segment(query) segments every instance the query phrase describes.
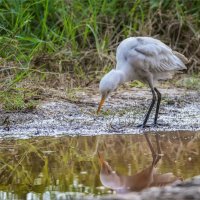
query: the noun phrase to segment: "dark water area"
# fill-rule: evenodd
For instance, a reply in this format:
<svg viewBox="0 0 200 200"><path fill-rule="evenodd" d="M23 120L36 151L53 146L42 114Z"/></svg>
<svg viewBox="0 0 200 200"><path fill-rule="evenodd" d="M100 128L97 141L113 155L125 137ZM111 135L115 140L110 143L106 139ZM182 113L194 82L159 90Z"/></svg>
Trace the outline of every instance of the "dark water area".
<svg viewBox="0 0 200 200"><path fill-rule="evenodd" d="M109 189L104 187L101 183L99 177L100 166L98 160L97 151L101 152L106 160L112 167L116 171L121 174L127 175L131 175L148 166L152 161L152 156L146 141L144 135L135 134L133 135L113 135L87 136L80 136L72 137L68 136L62 137L38 137L36 138L15 140L9 139L0 139L0 199L30 199L34 200L41 199L77 199L87 195L100 195L114 193ZM177 132L160 132L160 144L163 155L157 167L160 173L172 172L177 176L186 179L200 174L200 132L175 131ZM148 133L154 147L156 147L155 137L155 133Z"/></svg>

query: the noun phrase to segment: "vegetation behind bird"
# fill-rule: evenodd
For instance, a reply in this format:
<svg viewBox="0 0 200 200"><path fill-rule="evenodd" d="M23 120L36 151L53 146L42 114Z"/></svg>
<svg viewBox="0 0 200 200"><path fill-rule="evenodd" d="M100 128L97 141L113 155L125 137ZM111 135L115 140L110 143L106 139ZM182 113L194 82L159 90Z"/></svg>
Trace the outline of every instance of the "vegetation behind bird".
<svg viewBox="0 0 200 200"><path fill-rule="evenodd" d="M143 35L155 36L176 50L184 54L190 61L188 71L190 74L199 72L200 61L199 58L200 47L199 42L200 12L200 2L196 0L191 2L182 0L178 1L160 1L154 0L148 1L144 0L126 1L116 0L110 1L102 0L98 1L94 0L87 1L77 0L72 1L58 0L27 1L19 0L14 1L4 0L0 2L0 9L1 13L0 18L1 22L0 31L1 35L0 40L0 88L4 93L0 92L0 98L7 102L5 96L5 91L14 96L13 90L23 89L29 83L29 90L33 84L46 85L56 88L62 87L66 88L70 88L82 86L87 86L99 80L102 75L113 67L115 63L114 56L117 44L128 36L134 36Z"/></svg>

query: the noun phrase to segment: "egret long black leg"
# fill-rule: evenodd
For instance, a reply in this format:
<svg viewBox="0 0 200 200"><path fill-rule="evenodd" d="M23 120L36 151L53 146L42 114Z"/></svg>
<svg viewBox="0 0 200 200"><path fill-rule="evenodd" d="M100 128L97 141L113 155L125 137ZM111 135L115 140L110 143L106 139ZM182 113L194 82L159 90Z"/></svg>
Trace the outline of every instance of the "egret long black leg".
<svg viewBox="0 0 200 200"><path fill-rule="evenodd" d="M155 88L154 89L157 94L158 99L157 102L155 115L154 122L154 126L157 126L157 120L159 112L160 105L161 99L161 93L157 90L159 89Z"/></svg>
<svg viewBox="0 0 200 200"><path fill-rule="evenodd" d="M151 112L155 104L156 100L156 93L154 89L154 88L151 89L152 93L152 97L153 95L152 100L150 106L144 120L143 125L142 123L142 128L144 128L145 127L148 120Z"/></svg>

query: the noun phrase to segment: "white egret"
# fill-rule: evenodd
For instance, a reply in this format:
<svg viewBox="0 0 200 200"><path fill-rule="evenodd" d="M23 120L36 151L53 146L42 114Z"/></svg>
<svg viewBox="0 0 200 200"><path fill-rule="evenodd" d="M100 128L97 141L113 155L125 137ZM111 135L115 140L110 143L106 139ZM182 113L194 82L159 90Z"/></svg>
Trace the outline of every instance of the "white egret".
<svg viewBox="0 0 200 200"><path fill-rule="evenodd" d="M122 41L119 45L117 49L116 56L116 68L112 70L103 77L99 84L99 88L101 95L101 100L97 112L98 114L105 100L109 95L113 91L118 88L118 86L125 82L137 80L141 81L149 85L152 93L152 101L149 108L147 113L141 126L143 128L147 126L146 124L149 118L149 116L157 100L156 110L153 125L157 127L157 121L159 110L161 98L161 94L155 86L155 82L158 80L165 80L171 78L174 72L181 70L187 69L185 65L189 60L182 54L172 50L172 49L160 41L156 39L149 37L131 37Z"/></svg>

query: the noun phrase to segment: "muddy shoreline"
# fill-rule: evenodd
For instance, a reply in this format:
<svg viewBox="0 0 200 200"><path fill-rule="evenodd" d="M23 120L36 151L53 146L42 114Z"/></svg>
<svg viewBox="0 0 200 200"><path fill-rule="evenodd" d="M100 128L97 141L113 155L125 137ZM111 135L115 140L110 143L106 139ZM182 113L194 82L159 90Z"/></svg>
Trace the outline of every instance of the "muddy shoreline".
<svg viewBox="0 0 200 200"><path fill-rule="evenodd" d="M39 104L35 110L28 112L9 112L1 111L0 120L0 137L28 138L34 136L47 136L70 135L88 135L113 134L136 134L144 131L136 127L142 122L142 121L151 99L151 94L148 89L128 88L124 89L121 89L113 93L111 97L106 102L101 112L97 117L96 111L100 97L97 90L88 89L80 92L76 92L76 100L74 101L61 100L52 98ZM161 104L160 113L158 121L162 126L155 128L147 128L146 131L169 131L184 130L195 131L200 130L200 94L196 91L174 88L172 89L160 89L163 98ZM9 120L9 129L3 122L7 117ZM153 119L152 115L149 124Z"/></svg>
<svg viewBox="0 0 200 200"><path fill-rule="evenodd" d="M103 200L114 200L112 199L119 200L150 200L148 199L155 200L190 200L188 199L195 200L199 200L200 194L200 188L199 190L200 182L200 176L196 176L183 182L178 182L168 186L162 187L155 187L144 190L140 192L135 192L119 195L121 194L103 196L99 198L91 197L82 198L82 199L87 200L96 200L94 199Z"/></svg>

